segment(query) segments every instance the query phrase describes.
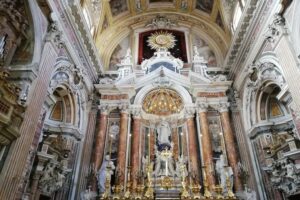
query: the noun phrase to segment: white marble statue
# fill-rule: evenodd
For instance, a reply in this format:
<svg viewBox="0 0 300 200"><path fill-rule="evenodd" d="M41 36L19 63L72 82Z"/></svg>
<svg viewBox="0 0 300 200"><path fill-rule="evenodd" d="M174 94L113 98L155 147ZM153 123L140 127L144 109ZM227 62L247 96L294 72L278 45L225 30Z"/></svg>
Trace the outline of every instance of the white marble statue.
<svg viewBox="0 0 300 200"><path fill-rule="evenodd" d="M170 142L169 138L171 135L171 130L168 122L166 121L162 121L157 127L158 138L159 144L166 144L171 145Z"/></svg>
<svg viewBox="0 0 300 200"><path fill-rule="evenodd" d="M246 187L243 195L243 199L248 200L256 200L257 199L256 194L257 193L253 190L251 190L251 189Z"/></svg>
<svg viewBox="0 0 300 200"><path fill-rule="evenodd" d="M231 167L226 167L225 164L225 159L223 154L221 154L219 159L216 163L216 169L219 180L224 192L226 192L228 188L227 189L226 182L227 176L230 179L231 187L233 186L233 172Z"/></svg>
<svg viewBox="0 0 300 200"><path fill-rule="evenodd" d="M188 176L188 171L186 165L187 160L186 157L185 158L182 154L181 157L180 155L176 164L176 173L178 177L180 177L184 178Z"/></svg>
<svg viewBox="0 0 300 200"><path fill-rule="evenodd" d="M105 184L106 180L111 180L111 176L112 176L114 172L113 172L115 168L113 161L112 162L109 155L106 155L105 159L102 164L101 169L100 167L98 174L97 172L98 188L101 194L102 193L105 191Z"/></svg>
<svg viewBox="0 0 300 200"><path fill-rule="evenodd" d="M39 179L39 183L43 185L44 184L48 182L48 181L54 177L54 173L55 165L52 163L48 163L44 170L44 172L40 180Z"/></svg>
<svg viewBox="0 0 300 200"><path fill-rule="evenodd" d="M118 122L113 122L110 127L109 130L109 134L115 138L117 137L115 136L119 133L119 129L120 129L118 124L116 123Z"/></svg>

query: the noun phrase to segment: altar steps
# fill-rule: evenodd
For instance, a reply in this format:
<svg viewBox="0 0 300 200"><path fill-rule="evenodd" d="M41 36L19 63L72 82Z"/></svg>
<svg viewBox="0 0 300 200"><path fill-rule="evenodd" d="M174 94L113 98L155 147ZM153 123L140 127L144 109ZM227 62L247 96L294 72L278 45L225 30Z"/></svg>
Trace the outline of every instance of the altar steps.
<svg viewBox="0 0 300 200"><path fill-rule="evenodd" d="M157 190L159 191L155 191L155 200L180 200L180 191L176 190Z"/></svg>

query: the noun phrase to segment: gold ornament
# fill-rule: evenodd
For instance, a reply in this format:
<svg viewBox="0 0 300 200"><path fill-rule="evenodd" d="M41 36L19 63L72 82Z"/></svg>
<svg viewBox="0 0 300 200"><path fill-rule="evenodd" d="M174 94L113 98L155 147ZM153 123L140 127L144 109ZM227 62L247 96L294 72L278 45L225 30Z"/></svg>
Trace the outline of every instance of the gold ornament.
<svg viewBox="0 0 300 200"><path fill-rule="evenodd" d="M164 32L160 31L162 32L156 32L151 35L148 39L148 44L151 48L156 50L163 49L165 50L173 48L175 45L176 40L173 34L172 33Z"/></svg>

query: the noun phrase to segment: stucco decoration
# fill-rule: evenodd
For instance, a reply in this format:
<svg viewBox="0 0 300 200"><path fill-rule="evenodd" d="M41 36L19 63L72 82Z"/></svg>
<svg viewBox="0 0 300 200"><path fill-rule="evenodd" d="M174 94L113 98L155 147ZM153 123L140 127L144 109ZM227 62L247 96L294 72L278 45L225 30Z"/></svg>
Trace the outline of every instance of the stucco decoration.
<svg viewBox="0 0 300 200"><path fill-rule="evenodd" d="M204 58L207 62L207 66L210 67L215 67L217 66L217 62L215 54L211 48L208 45L202 38L195 34L193 34L192 37L192 42L194 47L197 47L199 55L200 56Z"/></svg>
<svg viewBox="0 0 300 200"><path fill-rule="evenodd" d="M110 71L115 71L117 70L119 65L124 58L130 46L130 40L129 36L125 38L116 46L116 47L112 54L110 61L109 68Z"/></svg>
<svg viewBox="0 0 300 200"><path fill-rule="evenodd" d="M215 0L197 0L196 3L196 9L198 9L205 12L210 13L211 13L213 7L214 1Z"/></svg>
<svg viewBox="0 0 300 200"><path fill-rule="evenodd" d="M116 16L128 10L127 1L125 0L110 0L110 2L111 12L113 16Z"/></svg>

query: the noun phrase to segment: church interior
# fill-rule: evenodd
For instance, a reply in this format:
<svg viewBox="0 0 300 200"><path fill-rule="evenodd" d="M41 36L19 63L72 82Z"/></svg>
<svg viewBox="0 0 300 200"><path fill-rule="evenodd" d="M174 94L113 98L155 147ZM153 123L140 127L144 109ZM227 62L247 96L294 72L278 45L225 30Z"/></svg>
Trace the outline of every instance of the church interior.
<svg viewBox="0 0 300 200"><path fill-rule="evenodd" d="M300 199L300 83L300 1L292 0L67 0L0 0L0 200L170 200L183 199L293 200Z"/></svg>

